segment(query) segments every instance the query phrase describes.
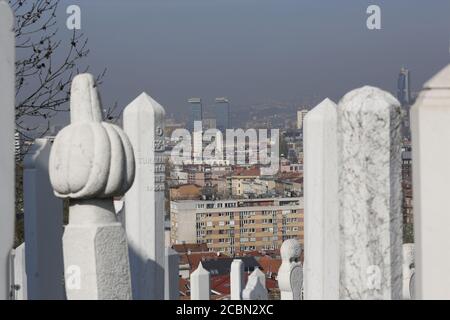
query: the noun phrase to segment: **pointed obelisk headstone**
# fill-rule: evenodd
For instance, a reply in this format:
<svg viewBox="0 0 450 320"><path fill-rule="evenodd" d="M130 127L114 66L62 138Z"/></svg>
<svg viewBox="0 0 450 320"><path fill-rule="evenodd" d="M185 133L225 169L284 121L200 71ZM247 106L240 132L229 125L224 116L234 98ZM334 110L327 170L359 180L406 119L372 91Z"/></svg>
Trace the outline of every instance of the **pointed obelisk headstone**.
<svg viewBox="0 0 450 320"><path fill-rule="evenodd" d="M190 288L191 300L210 300L210 274L203 266L201 262L200 262L197 269L190 275Z"/></svg>
<svg viewBox="0 0 450 320"><path fill-rule="evenodd" d="M11 295L10 272L9 268L10 254L13 247L14 235L15 208L14 163L14 144L15 110L14 105L15 89L14 87L15 83L14 62L15 60L13 24L14 20L13 15L8 5L5 1L0 1L0 116L0 202L1 206L0 217L0 300L8 299Z"/></svg>
<svg viewBox="0 0 450 320"><path fill-rule="evenodd" d="M326 99L308 113L304 121L304 186L305 208L304 212L305 234L304 242L305 246L304 272L305 300L334 300L339 299L339 234L338 191L337 139L337 105L330 100Z"/></svg>
<svg viewBox="0 0 450 320"><path fill-rule="evenodd" d="M424 85L424 87L411 111L412 150L413 154L413 188L415 243L415 278L416 282L415 293L417 299L450 299L450 258L448 254L450 250L450 239L449 235L450 221L450 204L448 200L450 188L450 152L448 147L450 142L450 64Z"/></svg>
<svg viewBox="0 0 450 320"><path fill-rule="evenodd" d="M230 275L230 282L231 300L242 300L242 292L244 288L244 264L242 260L240 259L234 259L232 262L231 266Z"/></svg>
<svg viewBox="0 0 450 320"><path fill-rule="evenodd" d="M258 268L256 268L252 273L253 276L256 277L257 277L263 288L266 288L266 277L264 273Z"/></svg>
<svg viewBox="0 0 450 320"><path fill-rule="evenodd" d="M133 299L155 299L160 300L164 299L164 244L165 168L164 153L165 149L164 132L164 122L165 112L162 106L144 92L124 109L124 129L128 136L134 149L136 162L136 178L134 184L125 196L125 224L128 238L133 294Z"/></svg>
<svg viewBox="0 0 450 320"><path fill-rule="evenodd" d="M252 272L248 278L247 284L242 293L242 300L268 300L268 294L267 290L265 286L265 277L261 279L261 273L263 277L265 275L257 268Z"/></svg>
<svg viewBox="0 0 450 320"><path fill-rule="evenodd" d="M341 101L338 110L339 186L340 248L340 299L402 299L402 243L401 198L401 108L397 100L388 93L374 87L363 87L347 94Z"/></svg>
<svg viewBox="0 0 450 320"><path fill-rule="evenodd" d="M25 237L26 267L28 286L28 299L33 300L49 299L54 300L65 299L65 295L63 283L64 274L62 240L63 230L63 201L55 196L49 178L48 164L52 143L51 139L36 139L24 159L23 188L24 192Z"/></svg>
<svg viewBox="0 0 450 320"><path fill-rule="evenodd" d="M69 223L65 228L63 239L66 296L70 300L86 299L91 300L131 299L131 286L127 239L122 224L117 220L112 198L122 196L132 185L134 178L134 158L132 146L122 129L114 125L102 122L101 105L93 76L89 74L80 74L73 79L71 93L71 124L60 131L56 137L51 151L49 165L51 182L56 196L70 199Z"/></svg>

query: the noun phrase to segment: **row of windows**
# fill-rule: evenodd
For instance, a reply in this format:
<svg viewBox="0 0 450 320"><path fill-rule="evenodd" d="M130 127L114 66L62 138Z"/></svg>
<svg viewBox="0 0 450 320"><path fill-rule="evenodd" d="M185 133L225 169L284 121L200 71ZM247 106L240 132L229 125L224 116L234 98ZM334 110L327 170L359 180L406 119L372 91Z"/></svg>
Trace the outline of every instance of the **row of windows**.
<svg viewBox="0 0 450 320"><path fill-rule="evenodd" d="M197 209L202 209L206 208L210 209L215 208L224 208L222 207L229 208L233 208L237 207L237 203L233 202L229 203L198 203L196 206Z"/></svg>
<svg viewBox="0 0 450 320"><path fill-rule="evenodd" d="M291 227L287 226L289 227L283 227L283 232L292 232L303 231L303 227L296 227L298 226Z"/></svg>

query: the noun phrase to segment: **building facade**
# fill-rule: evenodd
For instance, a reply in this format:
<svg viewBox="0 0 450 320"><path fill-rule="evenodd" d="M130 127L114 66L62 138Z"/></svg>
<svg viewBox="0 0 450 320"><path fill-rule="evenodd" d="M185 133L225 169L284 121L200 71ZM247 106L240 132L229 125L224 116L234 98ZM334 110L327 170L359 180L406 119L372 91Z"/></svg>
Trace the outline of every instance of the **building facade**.
<svg viewBox="0 0 450 320"><path fill-rule="evenodd" d="M228 99L226 98L216 98L215 101L215 106L216 124L216 128L221 131L225 133L226 129L231 129L230 116L230 104Z"/></svg>
<svg viewBox="0 0 450 320"><path fill-rule="evenodd" d="M303 129L303 123L304 119L308 112L308 110L307 109L303 109L298 111L297 112L297 129Z"/></svg>
<svg viewBox="0 0 450 320"><path fill-rule="evenodd" d="M194 122L198 121L201 122L203 118L203 111L202 100L199 98L189 98L188 102L191 108L190 113L189 129L192 133L194 129Z"/></svg>
<svg viewBox="0 0 450 320"><path fill-rule="evenodd" d="M398 82L397 95L398 99L402 106L409 106L411 103L411 99L410 72L409 70L405 68L401 68L399 75Z"/></svg>
<svg viewBox="0 0 450 320"><path fill-rule="evenodd" d="M303 243L303 198L268 198L264 199L251 199L208 201L171 201L171 245L186 243L206 243L209 251L220 252L231 254L248 251L273 250L279 249L284 240L294 238Z"/></svg>

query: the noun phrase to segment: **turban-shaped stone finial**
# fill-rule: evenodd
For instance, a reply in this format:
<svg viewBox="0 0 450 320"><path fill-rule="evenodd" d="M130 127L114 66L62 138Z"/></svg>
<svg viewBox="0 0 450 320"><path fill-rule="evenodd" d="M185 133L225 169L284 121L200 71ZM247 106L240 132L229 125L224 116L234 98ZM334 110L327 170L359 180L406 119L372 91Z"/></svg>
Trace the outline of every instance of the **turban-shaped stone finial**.
<svg viewBox="0 0 450 320"><path fill-rule="evenodd" d="M50 179L56 195L62 198L82 199L107 198L123 195L132 185L135 172L135 164L132 146L128 138L121 128L109 123L102 122L101 104L93 76L89 74L80 74L73 79L71 91L71 124L60 131L55 140L52 149L49 162Z"/></svg>

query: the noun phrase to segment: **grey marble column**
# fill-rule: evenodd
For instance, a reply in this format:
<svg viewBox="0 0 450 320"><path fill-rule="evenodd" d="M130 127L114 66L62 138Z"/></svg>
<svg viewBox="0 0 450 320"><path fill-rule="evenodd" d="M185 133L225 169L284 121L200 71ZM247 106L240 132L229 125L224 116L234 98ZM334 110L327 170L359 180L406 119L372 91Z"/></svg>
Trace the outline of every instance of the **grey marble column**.
<svg viewBox="0 0 450 320"><path fill-rule="evenodd" d="M340 102L338 110L339 197L340 241L340 299L401 299L402 293L402 236L401 213L401 135L400 131L401 111L398 101L388 93L374 87L364 87L347 93Z"/></svg>

